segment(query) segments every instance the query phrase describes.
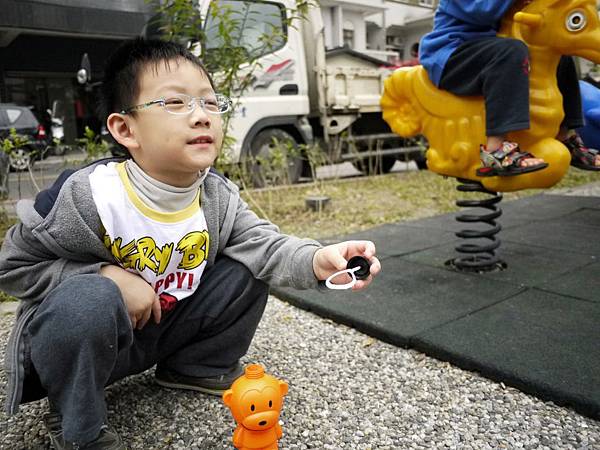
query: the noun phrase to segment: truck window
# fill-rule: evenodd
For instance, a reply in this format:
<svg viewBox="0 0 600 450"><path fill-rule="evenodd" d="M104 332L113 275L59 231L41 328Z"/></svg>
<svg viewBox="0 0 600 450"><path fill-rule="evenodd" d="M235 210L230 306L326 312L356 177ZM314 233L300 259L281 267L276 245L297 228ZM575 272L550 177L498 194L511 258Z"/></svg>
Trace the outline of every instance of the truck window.
<svg viewBox="0 0 600 450"><path fill-rule="evenodd" d="M215 14L215 10L209 10L205 26L206 44L206 51L222 47L224 43L219 31L221 17L228 17L232 27L231 31L232 45L243 48L248 57L249 61L273 52L281 48L285 45L287 37L287 26L285 22L285 10L282 4L258 1L238 0L219 0L219 13ZM215 3L211 3L211 9L215 7Z"/></svg>

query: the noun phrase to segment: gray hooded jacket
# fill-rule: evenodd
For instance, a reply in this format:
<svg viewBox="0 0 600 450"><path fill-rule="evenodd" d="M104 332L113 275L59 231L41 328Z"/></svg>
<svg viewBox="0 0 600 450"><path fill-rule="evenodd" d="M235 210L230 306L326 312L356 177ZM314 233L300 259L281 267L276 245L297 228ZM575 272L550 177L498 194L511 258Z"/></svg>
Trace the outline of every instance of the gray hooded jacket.
<svg viewBox="0 0 600 450"><path fill-rule="evenodd" d="M102 161L72 173L62 174L52 187L36 196L36 201L26 200L18 202L17 211L20 222L8 230L0 254L0 290L21 299L21 303L5 355L5 364L8 377L6 409L9 414L15 414L23 398L23 381L27 360L23 332L39 303L64 280L73 275L98 273L103 265L116 263L102 240L101 224L92 196L88 176L98 164L107 163ZM212 266L218 254L223 254L245 265L255 277L269 284L299 288L317 288L318 283L312 268L313 255L320 246L318 242L282 234L276 226L257 217L240 197L237 186L219 174L211 170L202 185L201 202L211 239L207 264Z"/></svg>

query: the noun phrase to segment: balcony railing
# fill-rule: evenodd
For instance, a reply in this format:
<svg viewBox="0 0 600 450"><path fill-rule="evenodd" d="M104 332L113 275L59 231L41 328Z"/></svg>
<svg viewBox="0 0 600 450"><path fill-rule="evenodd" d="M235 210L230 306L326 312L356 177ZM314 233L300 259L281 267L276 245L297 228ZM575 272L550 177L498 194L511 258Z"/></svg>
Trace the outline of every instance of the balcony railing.
<svg viewBox="0 0 600 450"><path fill-rule="evenodd" d="M439 0L386 0L387 2L394 3L402 4L430 9L436 9L439 2Z"/></svg>

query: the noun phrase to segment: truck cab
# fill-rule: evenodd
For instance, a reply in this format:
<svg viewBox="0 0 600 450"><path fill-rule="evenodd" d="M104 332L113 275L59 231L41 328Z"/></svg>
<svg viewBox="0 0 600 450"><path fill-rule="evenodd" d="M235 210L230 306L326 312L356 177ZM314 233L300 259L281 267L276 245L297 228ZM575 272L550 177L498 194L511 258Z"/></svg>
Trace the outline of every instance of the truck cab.
<svg viewBox="0 0 600 450"><path fill-rule="evenodd" d="M306 61L301 31L296 27L288 26L287 16L295 1L275 1L219 0L219 9L229 8L230 20L235 21L239 35L238 44L248 56L248 63L241 66L238 74L240 78L251 76L251 82L243 92L231 92L234 99L234 111L229 120L228 135L234 138L234 142L226 149L228 161L235 163L251 158L267 157L274 139L299 144L312 142L314 137L307 119L309 112L309 90ZM218 33L220 15L211 14L209 10L214 5L210 0L200 1L206 39L202 44L204 52L209 52L221 45ZM302 163L299 158L295 161L290 161L290 180L296 182L301 175ZM265 36L274 36L267 46L264 42ZM255 185L260 183L255 178Z"/></svg>
<svg viewBox="0 0 600 450"><path fill-rule="evenodd" d="M238 44L249 60L240 66L238 79L251 80L243 91L231 91L234 98L234 111L229 120L227 134L235 139L226 149L228 162L239 163L269 157L274 141L285 142L288 148L296 148L300 145L318 142L324 150L330 163L349 161L363 171L368 163L378 161L381 171L388 172L398 157L406 158L421 154L421 147L408 144L392 132L381 116L380 100L384 79L391 74L391 65L386 62L344 47L329 51L325 50L323 18L319 6L311 6L304 19L295 19L290 25L289 18L296 5L295 0L220 0L216 2L201 0L199 4L203 21L205 42L201 42L204 54L215 51L222 45L218 30L226 21L235 23ZM307 171L305 158L296 151L288 159L288 180L295 183ZM254 185L261 185L259 177L253 176ZM250 165L251 170L257 172L261 169ZM272 39L265 46L265 36ZM227 14L228 20L221 19Z"/></svg>

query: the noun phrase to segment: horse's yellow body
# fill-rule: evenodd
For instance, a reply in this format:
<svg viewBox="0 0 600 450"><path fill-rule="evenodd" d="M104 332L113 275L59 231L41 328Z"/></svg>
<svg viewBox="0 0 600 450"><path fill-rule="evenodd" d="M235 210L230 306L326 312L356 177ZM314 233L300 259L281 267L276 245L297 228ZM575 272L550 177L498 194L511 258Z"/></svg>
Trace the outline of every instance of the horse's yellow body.
<svg viewBox="0 0 600 450"><path fill-rule="evenodd" d="M431 82L422 66L397 69L385 82L385 89L381 101L383 116L394 132L404 137L422 134L428 139L427 164L429 169L442 175L481 181L488 190L501 192L532 188L545 188L553 186L565 175L570 163L570 154L564 145L555 139L564 115L562 108L562 96L557 86L556 75L557 66L562 55L578 55L600 64L600 24L595 0L517 0L503 21L499 35L520 39L528 45L530 54L530 129L509 134L509 139L519 143L521 148L548 162L549 167L540 171L517 176L480 178L476 176L476 169L480 167L479 146L486 142L484 105L482 97L460 97L436 88Z"/></svg>

